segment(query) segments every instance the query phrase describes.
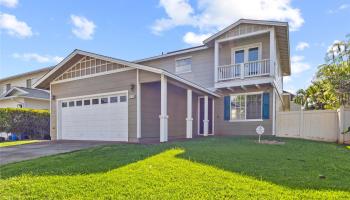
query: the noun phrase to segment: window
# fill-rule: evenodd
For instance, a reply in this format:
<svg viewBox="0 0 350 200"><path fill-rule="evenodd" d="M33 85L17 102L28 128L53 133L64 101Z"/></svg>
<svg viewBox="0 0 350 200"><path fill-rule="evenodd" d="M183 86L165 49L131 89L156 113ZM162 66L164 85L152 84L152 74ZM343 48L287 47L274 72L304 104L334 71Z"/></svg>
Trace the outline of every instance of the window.
<svg viewBox="0 0 350 200"><path fill-rule="evenodd" d="M26 82L26 86L27 88L31 88L32 86L32 80L31 79L27 79Z"/></svg>
<svg viewBox="0 0 350 200"><path fill-rule="evenodd" d="M62 108L68 107L67 106L67 102L62 102Z"/></svg>
<svg viewBox="0 0 350 200"><path fill-rule="evenodd" d="M120 102L126 102L126 96L120 96Z"/></svg>
<svg viewBox="0 0 350 200"><path fill-rule="evenodd" d="M118 101L118 97L116 96L114 97L110 97L110 103L117 103Z"/></svg>
<svg viewBox="0 0 350 200"><path fill-rule="evenodd" d="M92 99L92 104L94 105L99 104L99 99Z"/></svg>
<svg viewBox="0 0 350 200"><path fill-rule="evenodd" d="M69 107L74 107L75 104L74 101L70 101L69 103Z"/></svg>
<svg viewBox="0 0 350 200"><path fill-rule="evenodd" d="M10 90L11 88L11 84L6 84L6 92Z"/></svg>
<svg viewBox="0 0 350 200"><path fill-rule="evenodd" d="M23 105L21 104L17 104L17 108L23 108Z"/></svg>
<svg viewBox="0 0 350 200"><path fill-rule="evenodd" d="M84 104L85 106L90 105L90 99L86 99L88 100L84 100Z"/></svg>
<svg viewBox="0 0 350 200"><path fill-rule="evenodd" d="M234 60L234 62L235 64L244 63L244 50L237 50L239 51L235 51Z"/></svg>
<svg viewBox="0 0 350 200"><path fill-rule="evenodd" d="M76 100L76 106L82 106L82 100L78 100L77 102Z"/></svg>
<svg viewBox="0 0 350 200"><path fill-rule="evenodd" d="M107 104L108 102L108 98L101 98L101 104Z"/></svg>
<svg viewBox="0 0 350 200"><path fill-rule="evenodd" d="M248 61L255 61L259 60L258 55L259 55L258 48L259 47L254 47L256 48L250 48L248 51Z"/></svg>
<svg viewBox="0 0 350 200"><path fill-rule="evenodd" d="M187 58L179 59L175 60L175 72L178 74L184 73L191 72L192 58L190 57L191 58Z"/></svg>
<svg viewBox="0 0 350 200"><path fill-rule="evenodd" d="M251 120L262 119L262 94L248 94L246 95L232 95L231 98L231 120Z"/></svg>

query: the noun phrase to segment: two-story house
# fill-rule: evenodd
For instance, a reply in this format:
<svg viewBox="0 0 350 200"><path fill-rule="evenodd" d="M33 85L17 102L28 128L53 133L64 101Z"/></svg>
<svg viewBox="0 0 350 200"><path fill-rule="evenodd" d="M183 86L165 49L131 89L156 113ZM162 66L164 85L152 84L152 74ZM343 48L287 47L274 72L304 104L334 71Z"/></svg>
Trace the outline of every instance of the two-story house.
<svg viewBox="0 0 350 200"><path fill-rule="evenodd" d="M219 135L247 135L256 134L256 129L259 125L263 126L266 134L271 135L275 134L276 112L283 108L283 76L290 75L289 35L288 24L284 22L278 22L241 19L205 40L201 46L176 51L153 57L130 62L79 50L74 51L53 69L35 84L36 88L51 90L51 139L86 140L105 140L139 142L150 140L155 140L163 142L173 138L190 138L198 136Z"/></svg>
<svg viewBox="0 0 350 200"><path fill-rule="evenodd" d="M21 108L44 109L49 109L49 91L45 90L37 89L32 87L34 83L50 71L54 67L47 67L41 69L24 73L0 79L0 108Z"/></svg>

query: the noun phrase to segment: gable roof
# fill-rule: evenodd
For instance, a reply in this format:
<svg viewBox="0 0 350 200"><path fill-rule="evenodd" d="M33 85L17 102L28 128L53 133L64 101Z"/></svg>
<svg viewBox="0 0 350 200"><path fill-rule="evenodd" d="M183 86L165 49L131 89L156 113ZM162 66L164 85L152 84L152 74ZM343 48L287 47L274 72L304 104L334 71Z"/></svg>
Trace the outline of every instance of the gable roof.
<svg viewBox="0 0 350 200"><path fill-rule="evenodd" d="M219 97L219 95L201 86L180 77L165 70L135 63L119 59L114 58L93 53L77 49L76 49L58 64L49 72L35 83L32 87L44 89L47 88L54 79L65 70L80 60L82 57L87 56L96 58L119 64L128 66L137 69L139 69L159 74L162 74L199 90L206 93Z"/></svg>
<svg viewBox="0 0 350 200"><path fill-rule="evenodd" d="M9 90L9 91L5 93L0 96L0 100L5 99L13 98L14 97L18 97L29 98L38 99L49 100L50 95L48 91L40 89L27 88L23 87L14 87Z"/></svg>
<svg viewBox="0 0 350 200"><path fill-rule="evenodd" d="M242 19L241 19L239 19L239 20L230 25L218 32L208 38L203 41L204 44L206 44L217 38L231 29L232 29L237 26L244 23L249 24L263 25L280 26L284 26L288 27L288 23L286 22L273 21L261 20Z"/></svg>
<svg viewBox="0 0 350 200"><path fill-rule="evenodd" d="M23 73L14 75L12 76L7 77L3 78L0 79L0 82L6 81L11 79L20 78L18 77L30 75L42 72L49 72L50 70L54 68L54 66L49 66L51 67L46 67L36 70Z"/></svg>

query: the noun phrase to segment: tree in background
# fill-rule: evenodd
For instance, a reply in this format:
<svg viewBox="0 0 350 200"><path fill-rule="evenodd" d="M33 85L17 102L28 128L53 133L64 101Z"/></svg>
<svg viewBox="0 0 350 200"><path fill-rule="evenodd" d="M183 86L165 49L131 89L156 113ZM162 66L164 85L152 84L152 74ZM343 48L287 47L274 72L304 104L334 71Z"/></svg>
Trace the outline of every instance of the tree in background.
<svg viewBox="0 0 350 200"><path fill-rule="evenodd" d="M326 57L326 63L318 67L315 78L312 83L308 88L304 90L302 89L298 90L294 99L294 102L303 106L306 110L315 109L337 109L341 105L350 105L350 35L348 35L348 40L340 41L335 42L328 50Z"/></svg>

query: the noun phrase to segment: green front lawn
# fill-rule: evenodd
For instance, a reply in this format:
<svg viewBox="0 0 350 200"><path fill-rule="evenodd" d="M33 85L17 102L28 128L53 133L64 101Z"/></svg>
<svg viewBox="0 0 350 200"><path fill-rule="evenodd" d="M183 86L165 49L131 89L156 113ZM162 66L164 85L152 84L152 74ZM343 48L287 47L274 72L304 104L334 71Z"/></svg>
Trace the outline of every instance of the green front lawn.
<svg viewBox="0 0 350 200"><path fill-rule="evenodd" d="M20 140L16 141L10 141L0 142L0 147L5 147L19 145L32 143L36 142L40 142L37 140Z"/></svg>
<svg viewBox="0 0 350 200"><path fill-rule="evenodd" d="M224 198L257 199L350 199L350 151L343 146L334 144L292 139L278 139L287 142L283 145L255 144L256 137L212 137L187 141L154 145L120 144L99 147L7 165L1 167L0 193L3 199L25 198L30 199L94 199L98 198L109 199L181 199L185 198L200 199L220 199Z"/></svg>

